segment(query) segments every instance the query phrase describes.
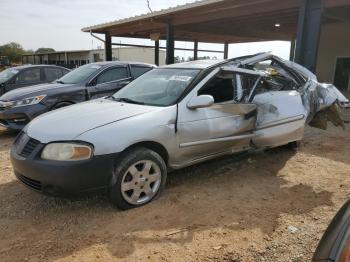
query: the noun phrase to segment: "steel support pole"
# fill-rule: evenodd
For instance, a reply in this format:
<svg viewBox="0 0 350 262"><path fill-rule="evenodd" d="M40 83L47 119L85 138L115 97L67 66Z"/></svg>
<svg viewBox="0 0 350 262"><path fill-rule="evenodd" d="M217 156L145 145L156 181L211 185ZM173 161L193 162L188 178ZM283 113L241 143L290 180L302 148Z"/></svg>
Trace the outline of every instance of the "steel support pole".
<svg viewBox="0 0 350 262"><path fill-rule="evenodd" d="M173 64L175 60L174 59L174 49L175 45L174 34L174 30L172 25L170 24L167 25L166 42L166 64Z"/></svg>
<svg viewBox="0 0 350 262"><path fill-rule="evenodd" d="M295 61L300 64L303 65L311 71L314 72L316 71L316 67L318 51L322 20L323 12L324 7L323 0L303 0L299 10L299 15L298 24L296 45L295 56Z"/></svg>
<svg viewBox="0 0 350 262"><path fill-rule="evenodd" d="M111 41L112 43L111 39L112 40L110 35L106 34L105 35L105 61L112 61L112 48Z"/></svg>
<svg viewBox="0 0 350 262"><path fill-rule="evenodd" d="M157 66L159 66L159 40L156 40L155 43L155 57L154 55L155 60L156 61L154 61Z"/></svg>
<svg viewBox="0 0 350 262"><path fill-rule="evenodd" d="M228 59L229 44L226 42L224 45L224 59Z"/></svg>
<svg viewBox="0 0 350 262"><path fill-rule="evenodd" d="M289 60L292 61L296 60L295 59L295 54L296 40L294 39L291 40L290 56Z"/></svg>
<svg viewBox="0 0 350 262"><path fill-rule="evenodd" d="M194 43L194 47L193 56L194 60L198 60L198 41L195 41Z"/></svg>

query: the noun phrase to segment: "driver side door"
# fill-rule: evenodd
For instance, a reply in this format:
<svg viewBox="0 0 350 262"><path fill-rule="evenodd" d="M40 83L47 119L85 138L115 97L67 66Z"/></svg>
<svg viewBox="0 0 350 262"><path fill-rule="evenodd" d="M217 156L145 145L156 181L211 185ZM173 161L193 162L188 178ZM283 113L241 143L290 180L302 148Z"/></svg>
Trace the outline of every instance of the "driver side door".
<svg viewBox="0 0 350 262"><path fill-rule="evenodd" d="M236 86L241 84L239 75L231 72L226 73L219 69L207 82L193 93L187 102L179 104L178 121L177 126L179 149L179 154L177 158L177 162L184 166L210 158L217 155L231 153L231 152L243 150L250 147L250 141L254 134L253 132L255 128L257 111L255 105L251 103L241 103L235 100L236 90ZM188 102L202 95L208 95L214 97L214 103L210 106L202 108L188 108Z"/></svg>

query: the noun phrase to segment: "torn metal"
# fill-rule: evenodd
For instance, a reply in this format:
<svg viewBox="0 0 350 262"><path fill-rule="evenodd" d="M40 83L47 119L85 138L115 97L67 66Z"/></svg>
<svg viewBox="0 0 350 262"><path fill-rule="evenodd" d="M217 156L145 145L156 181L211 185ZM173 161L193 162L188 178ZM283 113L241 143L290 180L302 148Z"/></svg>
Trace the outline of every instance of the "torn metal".
<svg viewBox="0 0 350 262"><path fill-rule="evenodd" d="M241 83L236 85L236 98L239 102L243 101L248 102L254 102L258 107L259 112L257 126L259 130L259 122L268 122L269 120L275 122L276 118L271 115L281 114L281 109L274 106L268 98L272 92L287 91L292 91L296 92L300 95L304 112L305 122L311 126L323 129L327 129L327 121L331 122L336 126L340 126L345 128L344 122L350 122L350 102L333 84L319 83L316 76L306 68L294 62L284 60L269 53L263 53L238 62L228 65L221 68L224 73L230 71L240 75L248 75L254 83L247 87L242 87ZM290 98L293 92L286 96L280 93L273 94L280 97L282 103L287 103L290 111L296 111L300 110L297 99L291 103ZM299 73L299 80L293 75L292 71ZM244 89L250 90L243 98ZM259 68L258 64L266 66ZM294 116L300 112L294 112Z"/></svg>

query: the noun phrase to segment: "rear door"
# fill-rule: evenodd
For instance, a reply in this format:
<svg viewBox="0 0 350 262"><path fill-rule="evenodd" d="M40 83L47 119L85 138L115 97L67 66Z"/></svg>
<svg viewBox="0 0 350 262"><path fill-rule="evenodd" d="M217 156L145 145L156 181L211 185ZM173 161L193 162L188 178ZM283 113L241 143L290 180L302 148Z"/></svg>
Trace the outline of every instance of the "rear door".
<svg viewBox="0 0 350 262"><path fill-rule="evenodd" d="M253 102L257 107L258 111L256 135L253 139L254 144L259 147L273 147L286 144L290 142L298 141L302 139L304 131L306 118L306 114L300 93L296 91L272 91L258 94L254 97Z"/></svg>
<svg viewBox="0 0 350 262"><path fill-rule="evenodd" d="M88 87L88 91L90 96L90 98L94 99L100 97L111 95L118 91L126 85L131 82L132 79L129 73L127 66L116 66L114 67L110 67L104 70L95 77L93 81L91 81Z"/></svg>
<svg viewBox="0 0 350 262"><path fill-rule="evenodd" d="M259 147L273 147L300 140L302 139L306 120L306 111L303 104L301 94L295 90L300 89L301 84L291 71L280 61L275 60L272 55L264 56L259 59L250 61L244 64L246 69L238 68L226 69L235 72L245 71L247 77L256 83L245 85L242 92L243 94L242 101L255 104L257 109L257 118L255 135L252 139L253 144Z"/></svg>

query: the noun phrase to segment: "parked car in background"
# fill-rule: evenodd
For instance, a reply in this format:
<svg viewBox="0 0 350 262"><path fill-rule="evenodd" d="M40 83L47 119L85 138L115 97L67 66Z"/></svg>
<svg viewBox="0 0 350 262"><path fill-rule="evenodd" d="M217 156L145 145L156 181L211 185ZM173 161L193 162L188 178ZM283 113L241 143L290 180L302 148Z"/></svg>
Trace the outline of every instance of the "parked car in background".
<svg viewBox="0 0 350 262"><path fill-rule="evenodd" d="M70 70L62 67L50 65L25 65L23 66L12 67L0 72L0 95L5 94L5 93L18 88L40 84L47 83L51 82L57 79L70 72Z"/></svg>
<svg viewBox="0 0 350 262"><path fill-rule="evenodd" d="M331 222L320 241L318 246L314 254L312 261L315 262L332 262L336 261L343 262L350 262L350 201L349 199L337 213Z"/></svg>
<svg viewBox="0 0 350 262"><path fill-rule="evenodd" d="M8 56L0 56L0 72L4 70L8 67L10 66L10 62Z"/></svg>
<svg viewBox="0 0 350 262"><path fill-rule="evenodd" d="M0 97L0 127L10 130L21 130L26 124L39 115L44 113L50 111L77 103L113 94L144 73L154 68L153 65L141 63L115 62L101 62L99 63L93 63L82 66L74 70L52 83L23 88L11 91L5 94Z"/></svg>
<svg viewBox="0 0 350 262"><path fill-rule="evenodd" d="M143 205L153 200L164 187L168 169L178 169L216 157L250 149L261 149L279 146L300 141L303 137L305 125L309 124L321 128L325 128L328 120L337 125L344 125L337 112L336 107L350 108L350 102L332 85L327 85L317 82L316 76L303 67L267 53L252 56L220 61L216 60L204 60L159 67L138 78L114 95L61 109L39 117L30 122L16 139L11 150L11 159L14 171L19 180L32 189L53 195L72 194L98 190L106 190L112 202L122 209L127 209Z"/></svg>
<svg viewBox="0 0 350 262"><path fill-rule="evenodd" d="M0 68L3 66L9 66L10 64L10 62L8 56L0 56Z"/></svg>

